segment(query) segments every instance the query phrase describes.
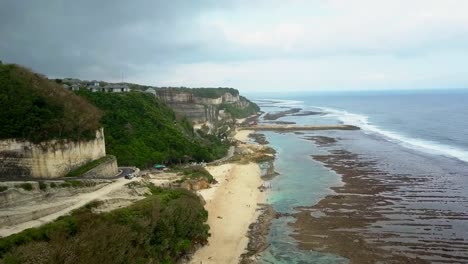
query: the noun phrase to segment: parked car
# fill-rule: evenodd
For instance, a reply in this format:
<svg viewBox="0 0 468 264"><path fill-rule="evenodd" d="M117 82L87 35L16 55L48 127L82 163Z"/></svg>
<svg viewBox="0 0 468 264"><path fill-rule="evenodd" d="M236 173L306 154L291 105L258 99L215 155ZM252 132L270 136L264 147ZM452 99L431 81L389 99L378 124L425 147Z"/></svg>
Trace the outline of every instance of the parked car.
<svg viewBox="0 0 468 264"><path fill-rule="evenodd" d="M135 176L131 173L129 173L125 175L125 179L131 179Z"/></svg>

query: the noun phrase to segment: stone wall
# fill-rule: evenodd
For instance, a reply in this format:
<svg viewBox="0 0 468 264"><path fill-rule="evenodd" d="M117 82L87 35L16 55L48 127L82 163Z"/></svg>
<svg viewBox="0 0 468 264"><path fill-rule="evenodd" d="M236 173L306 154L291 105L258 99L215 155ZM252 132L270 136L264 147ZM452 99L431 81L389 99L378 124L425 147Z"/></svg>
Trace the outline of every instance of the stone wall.
<svg viewBox="0 0 468 264"><path fill-rule="evenodd" d="M48 141L37 144L27 141L23 141L15 139L0 140L0 178L55 178L65 176L69 171L93 160L106 156L105 148L104 133L101 129L96 132L96 138L92 140L75 142L71 141L60 141L56 140Z"/></svg>
<svg viewBox="0 0 468 264"><path fill-rule="evenodd" d="M117 175L118 174L118 170L117 161L115 156L110 156L110 155L106 158L110 158L108 160L102 163L101 164L82 175L82 177L87 178L109 178Z"/></svg>

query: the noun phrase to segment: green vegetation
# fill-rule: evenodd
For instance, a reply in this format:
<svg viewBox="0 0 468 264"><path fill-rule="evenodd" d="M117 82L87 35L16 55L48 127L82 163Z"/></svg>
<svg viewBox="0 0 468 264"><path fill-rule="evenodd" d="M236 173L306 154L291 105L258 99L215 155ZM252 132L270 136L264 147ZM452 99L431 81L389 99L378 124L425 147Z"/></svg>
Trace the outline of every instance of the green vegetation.
<svg viewBox="0 0 468 264"><path fill-rule="evenodd" d="M48 187L47 184L46 184L43 182L38 182L39 188L40 190L45 191L47 188Z"/></svg>
<svg viewBox="0 0 468 264"><path fill-rule="evenodd" d="M205 179L211 184L214 180L213 176L203 167L201 166L191 166L193 167L182 168L178 169L177 167L175 170L177 172L181 172L184 176L182 180L183 181L187 179L200 179L204 178Z"/></svg>
<svg viewBox="0 0 468 264"><path fill-rule="evenodd" d="M8 186L0 186L0 192L3 192L7 190L8 188Z"/></svg>
<svg viewBox="0 0 468 264"><path fill-rule="evenodd" d="M119 165L126 165L142 167L149 167L155 164L175 164L192 160L199 161L210 161L222 157L227 152L227 147L216 137L200 138L195 134L189 121L185 118L178 118L174 112L166 105L153 96L136 92L122 94L100 93L92 93L88 91L81 91L77 93L87 99L103 111L104 115L101 121L105 130L106 144L106 152L117 157Z"/></svg>
<svg viewBox="0 0 468 264"><path fill-rule="evenodd" d="M172 190L151 186L152 195L125 208L106 213L96 214L91 210L100 203L91 203L86 206L75 211L70 215L64 216L53 222L37 228L33 228L5 238L0 239L0 263L97 263L101 264L112 263L174 263L197 245L206 244L208 236L207 213L196 195L188 191L180 189Z"/></svg>
<svg viewBox="0 0 468 264"><path fill-rule="evenodd" d="M74 180L71 180L58 184L58 187L67 188L73 187L74 188L92 187L96 185L97 183L94 181L86 181ZM52 185L51 183L51 187L53 188Z"/></svg>
<svg viewBox="0 0 468 264"><path fill-rule="evenodd" d="M94 168L114 158L114 156L108 155L106 156L101 158L90 162L71 171L65 176L67 177L78 177L89 171Z"/></svg>
<svg viewBox="0 0 468 264"><path fill-rule="evenodd" d="M16 188L21 188L27 191L31 191L33 188L32 184L30 183L23 183L15 185Z"/></svg>
<svg viewBox="0 0 468 264"><path fill-rule="evenodd" d="M195 96L199 97L212 98L218 98L222 96L226 93L229 93L235 96L239 95L239 91L237 89L231 88L221 88L223 87L215 88L196 88L176 87L172 87L168 88L157 88L159 89L177 91L183 92L187 92L191 93Z"/></svg>
<svg viewBox="0 0 468 264"><path fill-rule="evenodd" d="M58 186L55 182L51 182L53 183L50 183L49 187L50 185L50 188L57 188Z"/></svg>
<svg viewBox="0 0 468 264"><path fill-rule="evenodd" d="M244 101L248 102L248 106L241 108L234 104L231 104L225 103L220 106L220 109L223 109L228 113L234 118L244 118L254 114L260 111L260 110L259 106L254 103L250 101L246 98L241 96L241 100Z"/></svg>
<svg viewBox="0 0 468 264"><path fill-rule="evenodd" d="M101 115L99 110L95 107L91 105L82 98L67 90L57 83L17 65L6 64L0 66L0 124L0 138L21 138L36 142L53 139L65 139L78 140L84 138L94 138L96 130L100 127L99 122Z"/></svg>

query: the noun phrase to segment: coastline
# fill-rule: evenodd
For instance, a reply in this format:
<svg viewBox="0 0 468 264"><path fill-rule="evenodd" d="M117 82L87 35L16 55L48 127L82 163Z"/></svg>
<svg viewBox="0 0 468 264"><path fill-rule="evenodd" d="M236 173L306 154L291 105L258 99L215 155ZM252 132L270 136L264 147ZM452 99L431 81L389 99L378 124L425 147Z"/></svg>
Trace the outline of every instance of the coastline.
<svg viewBox="0 0 468 264"><path fill-rule="evenodd" d="M205 209L208 211L208 223L210 227L211 236L208 240L208 244L195 252L190 262L195 264L204 263L239 263L241 256L247 249L249 242L249 227L256 222L260 214L260 209L265 200L265 192L261 192L259 188L262 184L260 168L257 163L250 162L246 164L230 163L214 166L208 166L207 170L211 173L218 183L209 189L202 190L198 192L206 201ZM254 132L250 130L237 131L234 138L246 144L249 134Z"/></svg>

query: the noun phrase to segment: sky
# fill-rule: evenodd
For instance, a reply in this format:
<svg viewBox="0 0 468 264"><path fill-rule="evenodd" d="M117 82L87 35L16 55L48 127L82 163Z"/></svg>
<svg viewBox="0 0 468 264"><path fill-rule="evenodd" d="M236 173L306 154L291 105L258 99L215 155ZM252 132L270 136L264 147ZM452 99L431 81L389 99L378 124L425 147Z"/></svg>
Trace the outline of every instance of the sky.
<svg viewBox="0 0 468 264"><path fill-rule="evenodd" d="M0 0L0 59L5 63L17 63L54 78L73 77L88 80L121 81L158 86L214 87L233 87L245 92L365 90L430 89L468 88L468 0L217 0L104 0L100 1L90 0Z"/></svg>

